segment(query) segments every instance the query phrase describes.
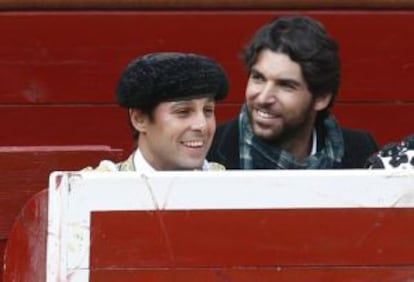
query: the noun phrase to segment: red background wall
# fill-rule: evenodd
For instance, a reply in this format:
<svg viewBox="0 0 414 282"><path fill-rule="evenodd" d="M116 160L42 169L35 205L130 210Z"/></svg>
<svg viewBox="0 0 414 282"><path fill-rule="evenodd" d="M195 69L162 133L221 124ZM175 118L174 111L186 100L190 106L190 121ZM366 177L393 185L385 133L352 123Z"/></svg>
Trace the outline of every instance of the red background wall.
<svg viewBox="0 0 414 282"><path fill-rule="evenodd" d="M256 29L276 16L298 14L310 15L322 21L339 43L343 65L342 86L334 112L343 126L367 129L372 132L380 144L398 140L410 133L414 133L414 97L412 83L414 76L414 4L409 1L322 1L221 1L222 5L212 1L159 1L160 5L154 8L151 1L116 1L120 5L115 7L112 1L24 1L0 1L0 146L105 145L123 150L114 154L112 150L95 153L92 157L81 152L64 160L64 169L78 169L86 164L95 165L103 156L121 158L129 153L133 145L125 111L114 104L114 89L120 74L127 63L133 58L148 52L165 51L177 51L201 53L213 57L225 67L231 80L230 97L218 106L217 116L219 123L237 114L243 100L246 74L238 54ZM58 166L55 161L60 159L60 152L41 154L32 148L28 156L12 154L16 164L24 162L25 171L32 166L37 169L36 188L28 187L27 174L14 170L13 157L2 150L0 199L9 205L3 205L1 217L0 254L4 248L8 231L17 212L29 196L47 185L46 174ZM10 201L12 194L16 202ZM140 9L138 2L144 5Z"/></svg>
<svg viewBox="0 0 414 282"><path fill-rule="evenodd" d="M413 131L414 96L412 92L412 80L414 76L414 42L413 35L414 11L365 11L361 10L279 11L260 10L248 11L205 11L185 10L178 11L25 11L0 13L0 32L2 39L0 46L0 126L2 130L0 145L58 145L103 144L130 150L132 142L125 112L114 104L114 89L121 71L132 58L148 52L163 51L178 51L202 53L211 56L220 62L228 72L231 80L231 92L228 99L218 107L218 121L223 121L237 114L240 104L243 100L246 75L239 57L240 51L258 27L278 15L295 14L311 15L323 22L340 44L343 67L343 76L339 100L334 111L343 126L369 129L381 144L398 139Z"/></svg>

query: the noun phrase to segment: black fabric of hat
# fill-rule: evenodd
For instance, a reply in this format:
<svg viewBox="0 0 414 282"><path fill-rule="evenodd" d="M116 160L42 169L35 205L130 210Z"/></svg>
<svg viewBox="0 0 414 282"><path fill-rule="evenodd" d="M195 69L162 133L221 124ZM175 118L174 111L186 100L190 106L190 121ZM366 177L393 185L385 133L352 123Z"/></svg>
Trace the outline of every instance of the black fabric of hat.
<svg viewBox="0 0 414 282"><path fill-rule="evenodd" d="M194 54L178 53L152 53L136 59L129 64L123 74L119 82L117 89L117 103L123 107L130 108L143 108L155 105L161 102L184 99L194 97L211 95L216 101L225 98L229 89L229 85L227 77L221 66L212 60L204 56Z"/></svg>

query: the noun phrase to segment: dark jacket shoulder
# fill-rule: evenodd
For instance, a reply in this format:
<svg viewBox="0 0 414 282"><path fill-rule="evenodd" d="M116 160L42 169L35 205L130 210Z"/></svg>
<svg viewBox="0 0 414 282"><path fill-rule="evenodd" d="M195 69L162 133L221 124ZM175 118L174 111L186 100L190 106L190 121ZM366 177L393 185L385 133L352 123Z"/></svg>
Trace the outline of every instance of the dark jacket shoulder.
<svg viewBox="0 0 414 282"><path fill-rule="evenodd" d="M212 145L207 156L207 160L220 163L224 165L228 169L240 169L239 146L239 135L238 118L236 118L218 126L213 140Z"/></svg>
<svg viewBox="0 0 414 282"><path fill-rule="evenodd" d="M221 163L228 169L240 169L239 144L239 132L238 119L236 118L218 126L212 145L207 156L207 160ZM367 159L379 149L375 140L369 132L362 130L348 129L342 128L345 147L344 156L341 163L336 168L342 168L346 169L351 168L363 168L366 163Z"/></svg>
<svg viewBox="0 0 414 282"><path fill-rule="evenodd" d="M369 157L373 154L378 151L379 147L374 138L370 133L364 130L360 130L350 129L343 128L342 131L344 139L345 145L345 153L342 162L341 168L364 168L366 162Z"/></svg>
<svg viewBox="0 0 414 282"><path fill-rule="evenodd" d="M371 155L378 151L379 147L372 135L369 132L362 130L346 129L344 128L342 129L345 147L344 157L342 163L341 168L364 168L367 160Z"/></svg>

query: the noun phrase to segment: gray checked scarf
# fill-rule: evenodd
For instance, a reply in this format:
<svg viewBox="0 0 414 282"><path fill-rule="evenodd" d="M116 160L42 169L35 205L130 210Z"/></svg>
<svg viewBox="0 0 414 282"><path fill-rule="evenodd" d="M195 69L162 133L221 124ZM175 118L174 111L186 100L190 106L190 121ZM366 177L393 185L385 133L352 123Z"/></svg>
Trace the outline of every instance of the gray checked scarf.
<svg viewBox="0 0 414 282"><path fill-rule="evenodd" d="M318 135L318 140L323 139L323 146L319 146L317 153L311 155L306 159L302 161L298 161L288 152L268 144L264 142L254 135L250 123L246 105L243 105L239 118L239 126L240 132L239 139L241 168L246 169L328 169L337 167L341 161L344 154L344 142L341 130L333 116L329 116L323 120L322 128L324 127L325 136Z"/></svg>

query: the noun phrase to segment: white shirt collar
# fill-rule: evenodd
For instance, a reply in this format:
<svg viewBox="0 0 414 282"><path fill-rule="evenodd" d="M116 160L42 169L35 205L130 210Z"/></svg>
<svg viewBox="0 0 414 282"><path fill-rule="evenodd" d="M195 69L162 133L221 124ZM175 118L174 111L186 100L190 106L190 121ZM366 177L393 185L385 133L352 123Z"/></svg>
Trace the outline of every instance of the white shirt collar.
<svg viewBox="0 0 414 282"><path fill-rule="evenodd" d="M316 154L317 152L317 133L315 128L313 131L312 142L312 144L310 156Z"/></svg>
<svg viewBox="0 0 414 282"><path fill-rule="evenodd" d="M135 171L147 173L145 172L152 172L157 171L157 170L153 168L143 156L139 149L137 149L134 154L133 160L135 169ZM210 167L209 163L205 160L204 160L202 168L203 172L204 170L208 170L211 168Z"/></svg>
<svg viewBox="0 0 414 282"><path fill-rule="evenodd" d="M141 173L152 172L156 171L147 161L143 156L139 149L137 149L134 154L133 160L135 169L135 171L137 171Z"/></svg>

